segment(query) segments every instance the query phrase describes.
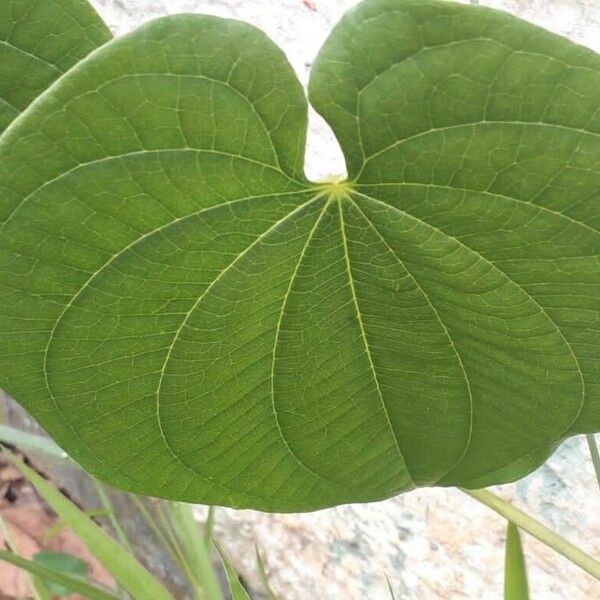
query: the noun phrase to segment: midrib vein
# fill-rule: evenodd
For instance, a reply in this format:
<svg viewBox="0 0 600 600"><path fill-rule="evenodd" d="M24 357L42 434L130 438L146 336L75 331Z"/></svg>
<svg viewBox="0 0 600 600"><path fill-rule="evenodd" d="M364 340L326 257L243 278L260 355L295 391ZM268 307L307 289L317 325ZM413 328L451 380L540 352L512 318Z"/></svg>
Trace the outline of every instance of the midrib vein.
<svg viewBox="0 0 600 600"><path fill-rule="evenodd" d="M379 380L371 352L359 304L351 268L346 227L343 214L343 198L337 198L340 227L344 251L344 256L351 294L357 317L357 319L366 354L372 375L385 417L389 429L393 439L398 454L405 471L412 485L416 486L410 473L398 441L380 385Z"/></svg>
<svg viewBox="0 0 600 600"><path fill-rule="evenodd" d="M211 210L256 198L308 193L309 189L302 192L284 192L253 196L230 200L213 206L207 207L166 223L160 227L154 229L137 238L116 253L97 270L91 274L85 282L70 299L54 323L44 351L43 362L43 370L46 387L51 401L69 426L74 436L81 442L88 452L94 452L77 432L77 429L71 426L67 415L62 408L55 395L50 382L48 363L50 350L56 331L67 313L84 291L98 275L115 262L118 258L144 240L157 233L185 220ZM195 469L188 466L173 451L164 435L159 417L158 424L161 437L165 443L169 452L177 462L185 469L200 478L210 483L231 491L231 489L206 478ZM263 237L280 223L315 200L318 195L301 204L273 225L259 237ZM161 373L159 387L162 383L162 379L166 362ZM158 414L158 389L157 391L157 416ZM193 310L184 318L187 320ZM169 355L173 348L169 347ZM239 254L233 262L239 259ZM257 241L256 239L251 246Z"/></svg>
<svg viewBox="0 0 600 600"><path fill-rule="evenodd" d="M300 254L291 277L285 294L282 301L281 309L278 320L273 348L271 368L271 395L272 409L275 421L280 437L290 454L300 467L319 479L336 485L340 485L340 483L327 478L313 470L300 459L293 450L285 436L278 417L275 400L275 370L276 356L280 331L288 299L307 250L321 221L332 201L330 198L325 204L309 233ZM315 200L327 194L323 192L315 197Z"/></svg>
<svg viewBox="0 0 600 600"><path fill-rule="evenodd" d="M169 346L161 371L156 393L156 413L160 431L165 441L167 441L163 431L160 416L160 394L166 369L171 357L172 353L181 333L186 325L190 317L203 299L214 287L250 250L256 246L270 233L277 227L296 214L301 211L321 197L322 194L317 194L307 201L301 204L275 222L259 235L241 252L228 265L224 267L199 296L185 315L180 325L174 335L172 343Z"/></svg>
<svg viewBox="0 0 600 600"><path fill-rule="evenodd" d="M360 186L365 188L394 187L400 186L411 187L420 187L428 189L437 189L466 194L478 195L479 194L501 200L522 204L533 209L568 221L574 225L588 229L594 234L600 234L599 230L582 221L576 220L565 212L561 212L525 199L489 191L448 185L442 185L433 183L411 182L385 182L381 183L361 183Z"/></svg>
<svg viewBox="0 0 600 600"><path fill-rule="evenodd" d="M439 481L451 471L462 461L470 446L472 438L473 422L473 413L474 407L472 391L470 382L460 354L454 340L436 308L420 283L384 237L372 221L364 212L360 206L349 195L349 199L361 215L367 224L374 232L409 276L416 286L432 311L443 330L452 348L457 360L468 390L470 412L469 417L469 433L466 441L464 450L455 463L448 468L446 472L437 478L433 485Z"/></svg>
<svg viewBox="0 0 600 600"><path fill-rule="evenodd" d="M180 147L176 148L165 148L153 150L138 150L104 157L77 164L69 169L60 173L54 177L39 184L15 205L0 225L0 233L14 218L21 208L41 190L67 177L72 174L88 167L128 158L146 156L160 156L164 154L191 153L221 156L236 160L244 161L262 168L277 172L294 184L299 185L298 189L291 192L301 193L307 189L301 187L303 183L294 179L276 167L260 161L238 154L210 149ZM7 132L12 129L20 117L17 117L2 134L3 139Z"/></svg>
<svg viewBox="0 0 600 600"><path fill-rule="evenodd" d="M600 138L600 133L579 128L560 125L542 122L524 121L496 120L482 120L472 122L429 129L404 138L399 139L392 143L366 157L361 169L354 179L358 181L369 163L373 160L391 150L411 141L430 135L437 134L441 132L457 130L469 127L478 127L490 125L495 126L534 127L548 128L562 130L579 132L582 136L587 135Z"/></svg>
<svg viewBox="0 0 600 600"><path fill-rule="evenodd" d="M422 219L393 205L369 195L354 189L353 191L356 195L360 196L368 201L394 211L422 225L435 232L444 236L475 255L497 272L524 294L539 310L548 320L553 326L567 348L572 358L581 382L581 392L579 408L578 412L564 429L563 432L568 431L571 426L577 419L583 408L586 395L586 386L585 381L579 360L573 349L571 344L561 329L545 308L522 286L499 267L491 260L487 258L474 248L468 245L458 238ZM460 462L454 470L449 472L446 476L455 470L460 464ZM555 439L559 439L561 435L557 435Z"/></svg>

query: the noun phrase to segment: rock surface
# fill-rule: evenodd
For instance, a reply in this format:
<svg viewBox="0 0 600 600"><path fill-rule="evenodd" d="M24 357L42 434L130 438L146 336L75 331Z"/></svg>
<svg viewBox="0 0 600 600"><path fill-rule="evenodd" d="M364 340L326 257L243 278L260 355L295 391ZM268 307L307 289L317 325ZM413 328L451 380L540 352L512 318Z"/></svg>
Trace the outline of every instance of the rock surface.
<svg viewBox="0 0 600 600"><path fill-rule="evenodd" d="M504 520L454 489L419 490L378 504L344 506L310 514L284 515L222 509L218 512L217 534L238 568L255 588L260 588L254 556L254 541L262 548L272 585L282 600L381 600L389 598L385 579L387 575L397 597L422 600L495 599L502 597ZM261 27L284 49L302 81L306 83L310 65L335 21L357 0L145 0L91 0L117 36L152 18L175 12L196 12L243 19ZM549 462L532 475L515 484L499 487L497 492L593 554L600 555L600 498L583 438L575 438L562 445ZM597 0L484 0L479 3L506 10L600 51L600 5ZM528 536L524 540L533 600L583 600L600 598L600 583ZM344 172L343 159L329 129L312 114L306 174L313 179ZM199 517L205 509L198 507Z"/></svg>

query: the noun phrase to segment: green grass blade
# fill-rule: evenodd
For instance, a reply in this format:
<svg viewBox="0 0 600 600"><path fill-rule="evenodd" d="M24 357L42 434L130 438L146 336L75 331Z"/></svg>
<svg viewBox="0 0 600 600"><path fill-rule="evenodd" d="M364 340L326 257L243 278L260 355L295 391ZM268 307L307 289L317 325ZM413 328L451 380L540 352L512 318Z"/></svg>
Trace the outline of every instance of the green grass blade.
<svg viewBox="0 0 600 600"><path fill-rule="evenodd" d="M92 600L119 600L118 597L91 584L79 578L67 574L63 572L56 571L37 563L27 560L12 552L0 550L0 559L25 570L31 575L41 579L62 585L70 590L81 594ZM144 596L139 596L140 600Z"/></svg>
<svg viewBox="0 0 600 600"><path fill-rule="evenodd" d="M227 556L219 546L216 546L222 561L228 580L232 600L251 600L251 598L246 590L241 583L237 573L231 564Z"/></svg>
<svg viewBox="0 0 600 600"><path fill-rule="evenodd" d="M53 600L51 593L44 581L37 576L29 574L31 579L35 594L36 600Z"/></svg>
<svg viewBox="0 0 600 600"><path fill-rule="evenodd" d="M81 558L72 554L45 550L41 550L32 557L32 561L37 564L57 572L65 574L86 581L89 573L89 565ZM47 582L47 591L52 596L64 596L74 592L71 589L55 582Z"/></svg>
<svg viewBox="0 0 600 600"><path fill-rule="evenodd" d="M173 545L163 531L149 508L146 507L140 497L134 494L129 495L142 516L150 527L158 541L162 546L170 555L174 562L183 569L183 565L181 565L179 557Z"/></svg>
<svg viewBox="0 0 600 600"><path fill-rule="evenodd" d="M156 512L160 526L173 549L177 562L186 576L187 576L190 582L194 583L194 578L191 567L189 565L180 541L175 532L169 508L167 501L159 501L156 505ZM168 509L169 514L166 513Z"/></svg>
<svg viewBox="0 0 600 600"><path fill-rule="evenodd" d="M92 479L103 508L106 512L109 520L118 539L122 546L133 556L134 552L130 544L126 534L118 520L112 503L104 485L93 477Z"/></svg>
<svg viewBox="0 0 600 600"><path fill-rule="evenodd" d="M208 509L207 519L206 520L204 530L204 540L206 545L209 550L212 550L214 538L213 537L214 532L215 510L215 506L209 506Z"/></svg>
<svg viewBox="0 0 600 600"><path fill-rule="evenodd" d="M525 560L522 547L519 530L512 522L508 521L506 539L504 598L506 600L529 600L529 596L527 574Z"/></svg>
<svg viewBox="0 0 600 600"><path fill-rule="evenodd" d="M52 600L49 592L43 582L37 577L27 572L27 576L32 589L33 596L33 600ZM13 552L17 553L19 549L17 547L9 529L1 515L0 516L0 532L6 543Z"/></svg>
<svg viewBox="0 0 600 600"><path fill-rule="evenodd" d="M264 562L262 558L258 544L255 544L255 550L257 563L261 580L264 586L268 596L268 600L278 600L276 595L271 588L268 576Z"/></svg>
<svg viewBox="0 0 600 600"><path fill-rule="evenodd" d="M391 600L396 600L396 596L395 595L388 576L386 574L386 580L387 586Z"/></svg>
<svg viewBox="0 0 600 600"><path fill-rule="evenodd" d="M223 600L223 594L212 562L210 549L207 545L194 516L190 505L182 503L170 502L169 506L172 520L176 534L190 570L195 586L203 593L201 597L210 600Z"/></svg>
<svg viewBox="0 0 600 600"><path fill-rule="evenodd" d="M595 472L598 485L600 490L600 455L597 444L595 438L594 434L587 434L586 437L593 465Z"/></svg>
<svg viewBox="0 0 600 600"><path fill-rule="evenodd" d="M61 449L55 442L42 436L25 432L10 426L0 425L0 443L10 444L22 450L32 452L46 456L53 459L65 460L69 458L68 454Z"/></svg>
<svg viewBox="0 0 600 600"><path fill-rule="evenodd" d="M564 538L541 523L500 497L485 489L469 490L461 488L461 491L487 506L517 526L566 558L600 581L600 562L593 557L574 545Z"/></svg>
<svg viewBox="0 0 600 600"><path fill-rule="evenodd" d="M49 541L63 529L67 526L61 519L45 531L44 536L45 541ZM91 517L107 517L108 515L106 510L102 509L96 509L98 510L83 511L86 516Z"/></svg>
<svg viewBox="0 0 600 600"><path fill-rule="evenodd" d="M120 586L136 599L169 600L174 600L170 593L130 554L116 541L50 484L34 471L14 456L13 462L64 522L73 530L92 553L107 569Z"/></svg>

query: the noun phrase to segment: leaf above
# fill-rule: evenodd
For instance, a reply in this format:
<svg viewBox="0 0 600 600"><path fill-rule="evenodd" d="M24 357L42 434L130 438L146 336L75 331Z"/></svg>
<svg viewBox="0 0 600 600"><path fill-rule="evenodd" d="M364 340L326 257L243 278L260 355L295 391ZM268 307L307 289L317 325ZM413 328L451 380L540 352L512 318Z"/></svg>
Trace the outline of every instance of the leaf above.
<svg viewBox="0 0 600 600"><path fill-rule="evenodd" d="M350 179L344 182L309 182L303 172L308 105L303 91L283 53L262 32L241 22L184 14L156 20L92 53L45 93L0 137L0 336L2 385L31 411L64 449L99 478L132 491L175 499L275 511L311 510L342 503L379 500L421 485L477 487L522 477L542 462L562 438L600 429L600 302L600 58L591 51L506 14L489 9L432 0L368 0L344 16L323 47L312 69L308 98L333 128L345 154Z"/></svg>

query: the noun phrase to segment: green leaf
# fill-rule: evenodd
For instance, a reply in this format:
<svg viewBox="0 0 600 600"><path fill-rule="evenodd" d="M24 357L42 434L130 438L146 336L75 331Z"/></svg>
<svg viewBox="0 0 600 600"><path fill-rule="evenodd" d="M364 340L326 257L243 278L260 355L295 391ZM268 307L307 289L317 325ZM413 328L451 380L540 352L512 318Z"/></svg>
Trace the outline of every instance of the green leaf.
<svg viewBox="0 0 600 600"><path fill-rule="evenodd" d="M51 593L47 584L41 579L38 576L30 575L30 579L32 587L33 596L34 600L53 600Z"/></svg>
<svg viewBox="0 0 600 600"><path fill-rule="evenodd" d="M70 457L58 445L51 440L43 436L26 432L10 426L0 425L0 444L11 444L26 452L31 452L35 454L40 454L44 456L61 462L66 460Z"/></svg>
<svg viewBox="0 0 600 600"><path fill-rule="evenodd" d="M115 596L77 577L59 570L55 570L47 566L34 561L29 561L9 551L0 550L0 559L21 568L45 581L53 582L73 591L84 595L91 600L118 600L117 596Z"/></svg>
<svg viewBox="0 0 600 600"><path fill-rule="evenodd" d="M592 462L596 476L597 483L600 489L600 453L594 435L588 434L586 438Z"/></svg>
<svg viewBox="0 0 600 600"><path fill-rule="evenodd" d="M193 514L192 507L188 504L174 502L169 504L170 511L175 531L182 548L189 570L194 589L198 591L198 597L208 600L222 600L223 596L218 578L213 566L211 554L212 544L208 545Z"/></svg>
<svg viewBox="0 0 600 600"><path fill-rule="evenodd" d="M165 589L140 563L119 544L49 483L34 471L18 459L14 457L13 461L42 497L58 515L74 532L93 554L111 574L118 584L134 598L145 598L149 596L154 600L173 600L172 596Z"/></svg>
<svg viewBox="0 0 600 600"><path fill-rule="evenodd" d="M63 0L59 2L44 0L3 0L0 4L0 133L45 89L80 60L111 38L110 32L87 0Z"/></svg>
<svg viewBox="0 0 600 600"><path fill-rule="evenodd" d="M381 391L393 390L403 400L392 408L392 423L414 482L470 486L520 477L532 468L532 456L573 432L600 429L600 372L596 367L598 356L598 288L600 156L600 59L595 53L508 15L488 9L433 1L374 0L349 13L327 41L314 67L310 87L311 103L329 122L340 141L354 185L352 214L373 254L380 250L382 275L397 281L403 276L414 301L411 315L393 317L391 311L399 302L379 296L377 310L389 327L395 321L398 331L384 331L368 304L366 329L375 351L385 343L387 366L378 356ZM403 373L410 363L400 353L406 335L400 325L410 319L410 353L416 360L417 372ZM369 281L363 276L363 303ZM428 329L415 325L424 318Z"/></svg>
<svg viewBox="0 0 600 600"><path fill-rule="evenodd" d="M326 43L314 65L308 92L313 105L330 123L345 152L349 181L311 184L302 175L308 106L302 89L281 51L253 26L195 14L161 18L95 51L46 92L0 139L0 381L77 461L101 479L134 492L191 502L282 511L310 510L347 502L373 501L424 485L476 487L515 479L533 470L565 436L600 430L599 310L600 144L600 58L592 52L506 14L481 7L429 0L369 0L347 14Z"/></svg>
<svg viewBox="0 0 600 600"><path fill-rule="evenodd" d="M214 540L215 509L215 506L209 506L206 519L204 525L204 542L207 547L210 548L212 547Z"/></svg>
<svg viewBox="0 0 600 600"><path fill-rule="evenodd" d="M226 555L220 547L217 547L220 556L225 570L229 585L232 600L251 600L250 596L240 581L237 573Z"/></svg>
<svg viewBox="0 0 600 600"><path fill-rule="evenodd" d="M36 553L33 557L33 562L36 564L56 572L68 575L78 580L85 579L88 573L88 566L86 562L75 556L66 553L47 551L43 551ZM52 594L59 596L79 591L71 587L65 582L63 583L49 582L47 587Z"/></svg>
<svg viewBox="0 0 600 600"><path fill-rule="evenodd" d="M506 545L505 570L504 595L504 600L529 600L529 595L526 566L522 548L519 530L510 520L507 524Z"/></svg>
<svg viewBox="0 0 600 600"><path fill-rule="evenodd" d="M277 600L277 596L273 591L270 584L269 578L258 544L255 543L255 550L256 560L259 572L260 577L266 592L269 600Z"/></svg>
<svg viewBox="0 0 600 600"><path fill-rule="evenodd" d="M44 539L47 541L52 540L51 539L68 526L63 520L58 520L57 522L46 530L44 534ZM92 518L101 517L108 517L109 513L104 509L98 509L92 510L82 511L85 515Z"/></svg>

